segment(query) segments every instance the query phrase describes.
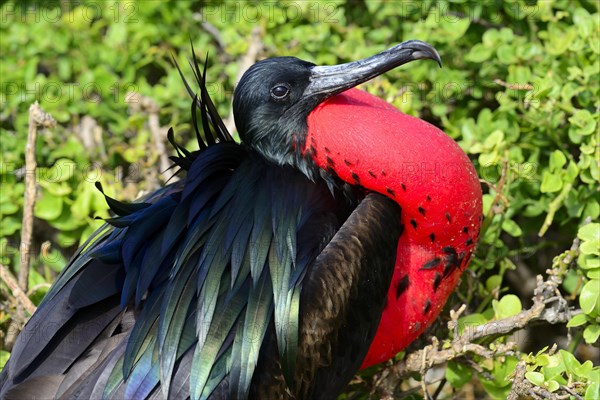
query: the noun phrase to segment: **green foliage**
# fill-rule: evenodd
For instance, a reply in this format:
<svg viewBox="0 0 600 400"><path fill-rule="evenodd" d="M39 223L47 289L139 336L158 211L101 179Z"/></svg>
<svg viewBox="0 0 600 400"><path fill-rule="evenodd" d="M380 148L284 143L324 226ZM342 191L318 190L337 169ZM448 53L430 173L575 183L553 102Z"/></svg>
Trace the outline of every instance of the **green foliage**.
<svg viewBox="0 0 600 400"><path fill-rule="evenodd" d="M60 122L58 128L42 132L36 147L38 195L35 211L37 249L46 240L51 243L34 261L29 286L39 285L31 299L38 302L77 245L99 225L96 216L108 216L105 201L91 183L101 181L108 195L130 201L170 177L158 168L159 156L148 123L148 111L141 106L142 96L158 103L160 126L173 127L180 139L195 148L189 114L190 102L170 57L186 67L190 36L199 55L208 54L208 87L220 113L227 117L240 59L246 54L253 28L259 29L263 47L259 56L292 55L320 64L340 63L366 57L405 39L430 41L442 55L443 69L425 61L394 70L364 85L364 89L387 100L406 113L419 116L443 128L470 155L484 184L484 221L477 253L450 306L466 303L469 311L459 321L459 334L472 327L517 314L528 306L532 294L508 277L543 274L555 256L570 247L574 238L581 240L578 264L569 270L561 289L581 311L567 325L574 337L567 351L550 352L537 343L528 355L475 360L487 374L481 375L458 360L448 364L446 379L458 391L473 385L494 399L507 397L516 364L524 360L527 365L526 380L553 393L568 382L583 382L577 393L590 399L599 391L598 368L571 354L586 343L597 344L600 333L600 231L599 166L600 48L598 3L593 1L447 1L401 2L336 0L319 2L214 2L203 5L191 2L82 1L78 2L6 2L1 6L0 45L1 57L0 158L0 261L16 271L23 202L28 107L35 99ZM10 321L10 310L1 308L0 324L5 331ZM377 371L371 368L361 377L367 384L374 381ZM353 395L366 396L370 389L358 385ZM82 129L91 117L94 128ZM0 352L0 367L7 353ZM493 343L507 342L502 336Z"/></svg>
<svg viewBox="0 0 600 400"><path fill-rule="evenodd" d="M4 366L8 360L10 353L6 351L2 350L0 350L0 368L4 367Z"/></svg>
<svg viewBox="0 0 600 400"><path fill-rule="evenodd" d="M571 353L560 349L558 353L548 352L547 346L534 355L531 353L524 358L526 365L527 372L525 374L526 379L535 385L542 387L552 393L557 391L561 385L567 385L569 381L588 382L588 388L599 384L600 380L600 367L593 367L592 362L588 360L584 363L580 363ZM586 399L593 399L593 393L586 391L585 396Z"/></svg>
<svg viewBox="0 0 600 400"><path fill-rule="evenodd" d="M445 377L448 381L453 387L459 389L472 379L473 374L473 370L463 364L452 361L450 361L446 369Z"/></svg>
<svg viewBox="0 0 600 400"><path fill-rule="evenodd" d="M514 377L514 371L518 361L516 357L503 357L494 361L492 367L489 371L490 377L492 379L484 378L481 379L481 383L490 397L496 399L506 399L511 389L511 378ZM485 364L485 360L480 362Z"/></svg>
<svg viewBox="0 0 600 400"><path fill-rule="evenodd" d="M492 301L492 304L496 320L510 317L515 315L522 311L521 301L517 296L510 294L502 297L499 301L495 300Z"/></svg>
<svg viewBox="0 0 600 400"><path fill-rule="evenodd" d="M588 343L592 344L597 343L600 336L600 223L590 223L580 228L578 232L577 237L581 240L580 249L580 255L578 261L579 268L578 273L582 276L585 282L579 294L579 304L583 313L572 318L567 325L569 327L585 326L583 333L583 339Z"/></svg>

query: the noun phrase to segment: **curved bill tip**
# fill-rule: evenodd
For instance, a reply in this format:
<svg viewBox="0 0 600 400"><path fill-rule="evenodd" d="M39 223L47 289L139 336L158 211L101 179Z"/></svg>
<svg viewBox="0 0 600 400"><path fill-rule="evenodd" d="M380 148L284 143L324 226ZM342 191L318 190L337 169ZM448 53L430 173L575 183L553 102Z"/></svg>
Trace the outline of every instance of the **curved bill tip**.
<svg viewBox="0 0 600 400"><path fill-rule="evenodd" d="M427 59L435 60L441 68L441 57L433 46L420 40L410 40L392 47L368 58L344 64L329 66L315 66L311 68L310 83L303 94L305 98L315 98L319 101L367 81L392 69L416 60Z"/></svg>
<svg viewBox="0 0 600 400"><path fill-rule="evenodd" d="M440 55L434 47L428 43L418 40L411 40L400 44L403 48L412 49L412 57L414 60L423 59L431 59L437 62L441 69L442 66L442 61Z"/></svg>

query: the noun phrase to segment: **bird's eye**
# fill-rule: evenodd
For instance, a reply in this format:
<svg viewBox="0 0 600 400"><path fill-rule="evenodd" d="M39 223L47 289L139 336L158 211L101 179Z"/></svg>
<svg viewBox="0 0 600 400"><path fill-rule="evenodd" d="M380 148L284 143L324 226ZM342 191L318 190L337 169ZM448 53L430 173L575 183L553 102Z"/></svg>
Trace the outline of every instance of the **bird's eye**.
<svg viewBox="0 0 600 400"><path fill-rule="evenodd" d="M281 101L286 99L288 97L290 90L289 86L286 84L278 84L272 88L270 92L272 98L277 101Z"/></svg>

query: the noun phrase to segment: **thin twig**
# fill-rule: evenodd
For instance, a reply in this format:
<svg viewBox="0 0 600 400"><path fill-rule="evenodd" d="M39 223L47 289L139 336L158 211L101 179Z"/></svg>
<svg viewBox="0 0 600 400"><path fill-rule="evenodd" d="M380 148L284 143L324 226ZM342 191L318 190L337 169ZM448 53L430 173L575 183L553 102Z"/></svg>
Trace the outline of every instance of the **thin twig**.
<svg viewBox="0 0 600 400"><path fill-rule="evenodd" d="M171 163L165 144L166 132L168 131L160 126L159 117L159 108L157 104L153 99L146 97L142 97L142 104L148 113L148 126L152 134L156 148L160 161L160 171L164 172L170 167Z"/></svg>
<svg viewBox="0 0 600 400"><path fill-rule="evenodd" d="M50 128L56 126L56 121L48 114L42 110L37 101L29 107L28 133L25 151L25 185L24 202L21 235L20 258L20 266L18 278L18 283L23 292L27 292L29 275L30 261L33 230L33 215L36 197L36 171L37 165L35 155L37 132L38 127ZM17 313L20 319L25 319L23 313L19 306ZM20 304L26 304L22 300Z"/></svg>
<svg viewBox="0 0 600 400"><path fill-rule="evenodd" d="M561 389L568 393L570 395L574 397L575 397L576 400L582 400L584 399L571 388L567 386L563 385L561 385L560 388Z"/></svg>
<svg viewBox="0 0 600 400"><path fill-rule="evenodd" d="M497 184L495 185L490 182L484 180L482 181L497 193L494 198L487 214L482 225L481 230L482 233L486 231L491 224L493 219L496 214L501 214L502 212L498 210L497 205L501 199L506 206L508 203L508 199L504 196L502 192L506 183L507 174L508 168L508 159L504 158L502 164L501 175L499 180Z"/></svg>
<svg viewBox="0 0 600 400"><path fill-rule="evenodd" d="M494 82L495 83L511 90L532 90L534 89L533 85L527 83L523 84L512 83L508 83L500 79L495 79Z"/></svg>
<svg viewBox="0 0 600 400"><path fill-rule="evenodd" d="M526 365L525 361L519 361L516 366L512 385L511 390L506 400L519 400L519 393L522 391L521 386L524 385L526 369Z"/></svg>
<svg viewBox="0 0 600 400"><path fill-rule="evenodd" d="M572 190L572 183L566 183L559 195L555 197L553 201L550 203L546 217L543 224L538 233L539 237L545 236L544 235L553 222L554 216L556 212L562 205L564 201L567 196Z"/></svg>
<svg viewBox="0 0 600 400"><path fill-rule="evenodd" d="M41 283L37 284L30 288L26 294L28 296L33 294L37 292L38 290L43 289L48 289L52 286L50 283L44 282L45 283Z"/></svg>
<svg viewBox="0 0 600 400"><path fill-rule="evenodd" d="M8 268L0 263L0 278L6 285L14 297L17 299L19 303L30 315L34 313L37 307L31 301L28 297L26 293L22 290L17 281L10 272Z"/></svg>
<svg viewBox="0 0 600 400"><path fill-rule="evenodd" d="M561 297L557 297L550 308L545 298L554 294L555 285L548 281L542 281L541 276L538 276L538 284L532 307L513 316L491 322L464 330L463 334L452 342L451 348L443 350L428 349L428 366L439 365L468 353L476 354L486 358L494 357L500 347L496 346L495 351L471 342L480 339L493 336L503 336L525 327L532 323L542 321L553 324L568 322L572 315L579 313L579 310L569 312L566 305L566 301ZM409 355L395 366L396 372L401 376L406 376L416 372L420 372L422 368L422 360L425 350L420 350ZM455 329L457 321L450 321L448 329ZM509 346L504 350L509 350L513 346Z"/></svg>

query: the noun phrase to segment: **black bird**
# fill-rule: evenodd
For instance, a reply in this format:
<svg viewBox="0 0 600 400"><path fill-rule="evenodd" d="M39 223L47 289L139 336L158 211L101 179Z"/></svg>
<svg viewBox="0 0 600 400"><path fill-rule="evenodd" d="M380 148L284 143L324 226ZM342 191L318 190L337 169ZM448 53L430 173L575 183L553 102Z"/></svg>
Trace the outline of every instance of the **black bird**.
<svg viewBox="0 0 600 400"><path fill-rule="evenodd" d="M336 164L343 164L344 155L332 148L317 148L318 135L309 128L309 115L327 99L395 67L417 59L440 59L435 49L422 41L407 41L368 59L326 68L291 57L267 59L249 68L234 92L233 109L241 145L232 140L206 91L205 80L194 55L193 69L201 94L192 101L192 117L201 149L191 153L174 142L172 130L168 135L178 154L171 159L186 174L184 180L162 188L139 203L125 204L105 196L115 215L79 249L20 334L0 378L1 398L230 399L257 398L335 399L363 363L378 328L394 272L398 245L403 226L400 206L388 192L363 185L355 172L351 180L337 174ZM340 130L341 141L355 140ZM337 121L343 130L344 120Z"/></svg>

